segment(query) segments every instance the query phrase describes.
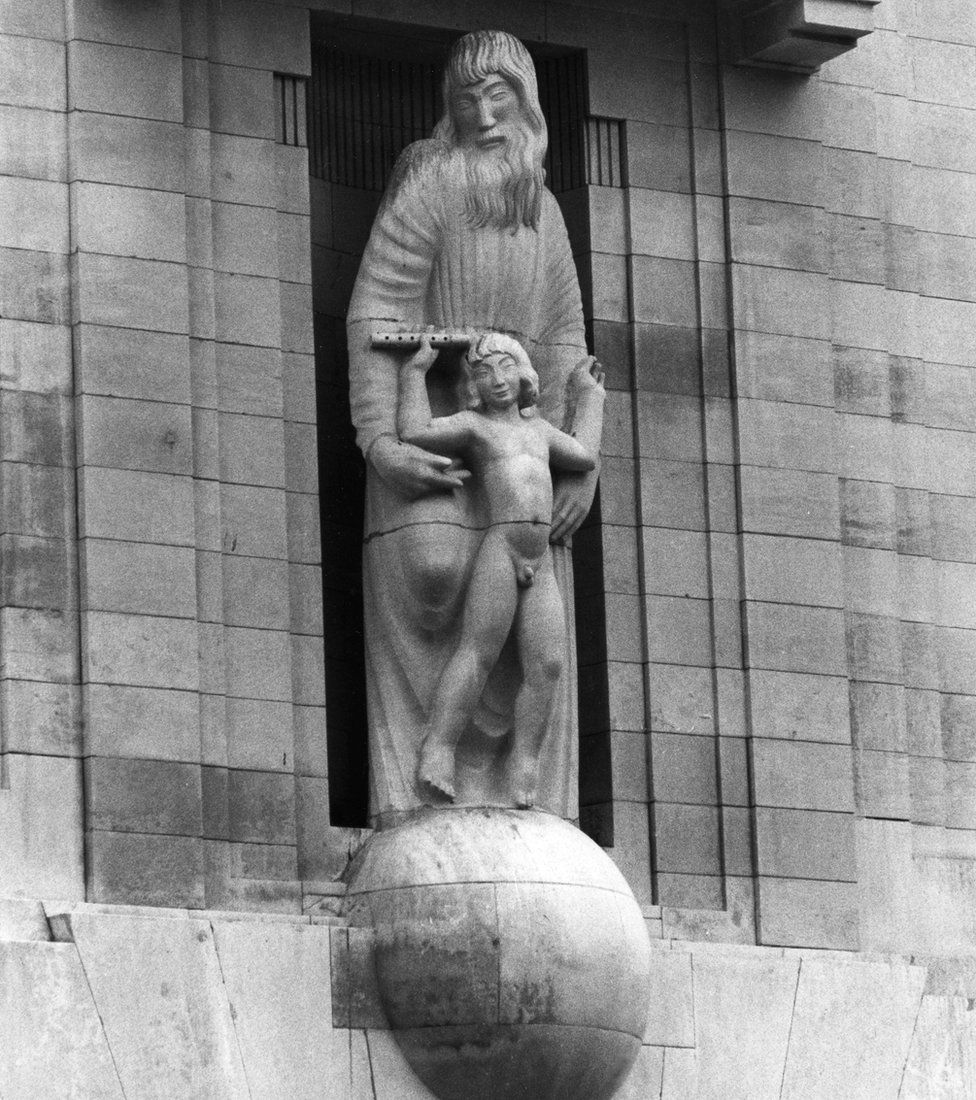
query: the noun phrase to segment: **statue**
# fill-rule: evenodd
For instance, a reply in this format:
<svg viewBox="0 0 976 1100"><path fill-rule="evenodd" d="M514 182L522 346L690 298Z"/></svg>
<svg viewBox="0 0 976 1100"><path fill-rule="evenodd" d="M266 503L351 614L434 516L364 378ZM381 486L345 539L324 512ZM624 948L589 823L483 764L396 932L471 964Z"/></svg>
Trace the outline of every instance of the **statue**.
<svg viewBox="0 0 976 1100"><path fill-rule="evenodd" d="M550 466L569 471L593 471L597 460L576 439L528 412L537 402L539 381L522 346L502 334L485 334L475 341L464 359L473 393L470 409L432 419L425 378L436 357L427 337L401 370L397 427L401 440L441 454L466 456L476 478L484 485L489 525L478 548L464 598L458 646L439 677L430 711L429 728L421 747L417 778L435 793L454 800L454 750L514 626L521 673L508 763L509 789L518 808L530 808L536 801L539 753L548 725L557 681L562 671L563 610L548 551L553 499ZM592 392L600 401L585 403L588 416L602 418L602 375L591 358L579 366L592 369Z"/></svg>
<svg viewBox="0 0 976 1100"><path fill-rule="evenodd" d="M464 702L465 727L459 731L432 715L444 704L438 684L461 641L469 589L476 583L491 510L490 492L457 459L418 441L400 440L396 425L398 381L406 341L396 334L438 329L446 333L438 361L426 371L427 399L435 417L452 416L464 409L466 394L459 349L476 333L504 333L516 341L539 374L538 412L553 429L576 430L580 444L593 457L599 453L600 417L588 416L577 426L577 409L594 387L586 352L579 287L562 217L552 194L544 187L542 165L547 139L531 58L518 40L503 32L483 31L464 36L453 49L444 79L444 113L431 138L409 146L399 158L364 253L348 314L351 406L358 442L367 460L364 591L373 820L380 826L436 799L432 787L459 804L510 806L531 796L540 806L571 818L576 816L575 685L565 670L572 667L571 615L564 611L549 624L550 670L562 668L557 684L548 686L539 793L532 795L528 764L516 797L509 780L510 747L523 680L515 630L503 643L476 699ZM584 519L592 501L598 470L558 469L552 488L551 547L531 554L537 590L572 611L571 563L565 542ZM432 721L441 731L420 754ZM435 745L456 741L449 757Z"/></svg>
<svg viewBox="0 0 976 1100"><path fill-rule="evenodd" d="M541 174L546 138L531 58L511 35L486 31L467 35L455 45L445 74L445 114L430 139L406 148L396 167L363 257L348 317L352 414L368 467L364 561L364 593L374 832L346 870L348 919L373 931L367 968L394 1036L413 1071L440 1100L610 1100L641 1050L649 1007L650 953L644 916L616 865L568 820L576 816L575 685L572 670L572 578L566 541L586 515L595 489L604 396L600 366L586 354L578 283L561 214Z"/></svg>

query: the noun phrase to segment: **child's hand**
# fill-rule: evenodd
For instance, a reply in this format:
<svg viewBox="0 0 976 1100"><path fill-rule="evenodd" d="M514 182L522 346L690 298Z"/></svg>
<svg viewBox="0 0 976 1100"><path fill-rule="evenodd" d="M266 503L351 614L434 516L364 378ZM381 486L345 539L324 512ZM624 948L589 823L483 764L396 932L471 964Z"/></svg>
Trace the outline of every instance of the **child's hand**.
<svg viewBox="0 0 976 1100"><path fill-rule="evenodd" d="M420 345L417 351L403 363L402 370L417 370L426 375L439 353L431 347L429 336L425 334L421 336Z"/></svg>
<svg viewBox="0 0 976 1100"><path fill-rule="evenodd" d="M602 366L594 356L588 356L578 362L573 372L572 379L577 393L589 389L603 391L604 385L605 373Z"/></svg>

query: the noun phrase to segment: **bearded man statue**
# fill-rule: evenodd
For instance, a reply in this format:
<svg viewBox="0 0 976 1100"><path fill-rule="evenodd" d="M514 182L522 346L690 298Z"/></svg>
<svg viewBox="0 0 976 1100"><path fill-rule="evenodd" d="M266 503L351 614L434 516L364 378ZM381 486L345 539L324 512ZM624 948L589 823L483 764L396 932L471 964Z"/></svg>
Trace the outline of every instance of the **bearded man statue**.
<svg viewBox="0 0 976 1100"><path fill-rule="evenodd" d="M457 644L467 582L487 523L484 496L458 463L398 440L396 432L398 373L403 351L374 344L376 333L427 329L507 333L523 346L540 378L538 412L557 428L573 431L575 408L591 379L586 353L579 285L561 212L543 182L547 129L539 104L534 65L523 44L506 32L480 31L462 37L453 47L444 76L444 114L430 139L411 144L400 157L373 226L354 289L347 321L352 419L368 466L364 559L364 587L372 816L377 825L393 824L407 812L435 801L417 777L417 762L438 680ZM571 563L566 542L590 510L597 471L556 474L551 539L554 568L566 611L561 680L542 752L539 806L571 819L577 816L576 716ZM511 639L489 677L474 715L457 745L454 802L464 805L512 805L504 773L521 673L516 648ZM457 355L446 354L426 377L433 415L446 415L464 407L465 389ZM599 438L586 441L596 451Z"/></svg>

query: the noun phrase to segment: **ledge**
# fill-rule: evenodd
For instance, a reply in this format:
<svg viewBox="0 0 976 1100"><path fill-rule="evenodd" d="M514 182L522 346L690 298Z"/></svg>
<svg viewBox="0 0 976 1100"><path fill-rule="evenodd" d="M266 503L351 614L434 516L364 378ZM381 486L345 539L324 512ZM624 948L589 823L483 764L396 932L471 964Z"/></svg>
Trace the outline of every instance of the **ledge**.
<svg viewBox="0 0 976 1100"><path fill-rule="evenodd" d="M812 73L823 64L855 47L859 39L874 30L873 8L880 0L750 0L729 4L730 35L736 63Z"/></svg>

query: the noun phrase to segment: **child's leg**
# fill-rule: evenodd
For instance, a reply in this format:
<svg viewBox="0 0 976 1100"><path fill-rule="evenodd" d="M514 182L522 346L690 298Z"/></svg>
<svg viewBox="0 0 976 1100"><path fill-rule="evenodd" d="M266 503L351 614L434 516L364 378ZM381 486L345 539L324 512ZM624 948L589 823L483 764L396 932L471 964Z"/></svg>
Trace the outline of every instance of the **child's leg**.
<svg viewBox="0 0 976 1100"><path fill-rule="evenodd" d="M539 568L532 587L522 590L516 618L516 627L523 678L523 682L516 700L514 734L509 764L510 792L517 806L524 808L536 803L539 755L549 725L554 704L556 687L563 667L565 626L563 605L549 558Z"/></svg>
<svg viewBox="0 0 976 1100"><path fill-rule="evenodd" d="M500 529L491 529L486 535L478 551L465 599L460 642L457 649L445 667L438 682L431 711L429 729L422 746L418 766L418 779L451 799L454 795L454 754L457 743L477 705L489 674L495 665L511 629L516 610L517 590L514 568L505 538Z"/></svg>

